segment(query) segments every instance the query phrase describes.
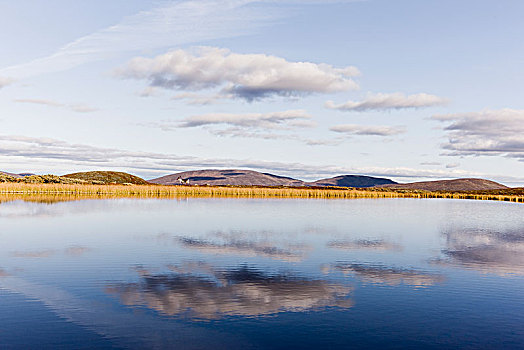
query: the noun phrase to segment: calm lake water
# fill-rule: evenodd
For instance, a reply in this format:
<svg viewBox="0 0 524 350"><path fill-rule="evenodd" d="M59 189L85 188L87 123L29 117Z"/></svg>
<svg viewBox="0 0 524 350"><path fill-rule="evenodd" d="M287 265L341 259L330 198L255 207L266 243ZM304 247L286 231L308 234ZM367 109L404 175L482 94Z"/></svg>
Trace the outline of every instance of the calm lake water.
<svg viewBox="0 0 524 350"><path fill-rule="evenodd" d="M0 203L0 348L108 348L251 349L420 348L524 349L524 204L482 201L399 199L320 200L266 199L207 199L192 198L180 200L85 200L51 203L13 201Z"/></svg>

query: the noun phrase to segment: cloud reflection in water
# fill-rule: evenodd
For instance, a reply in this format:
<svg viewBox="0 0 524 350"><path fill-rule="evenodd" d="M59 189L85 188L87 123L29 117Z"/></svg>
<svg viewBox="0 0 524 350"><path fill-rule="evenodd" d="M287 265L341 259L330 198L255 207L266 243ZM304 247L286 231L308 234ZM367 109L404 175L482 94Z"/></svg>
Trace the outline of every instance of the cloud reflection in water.
<svg viewBox="0 0 524 350"><path fill-rule="evenodd" d="M12 257L25 258L46 258L56 254L56 250L44 250L40 251L16 251L11 253Z"/></svg>
<svg viewBox="0 0 524 350"><path fill-rule="evenodd" d="M187 237L179 237L178 241L183 247L198 250L205 253L218 254L233 254L251 257L260 256L280 260L292 262L302 261L306 252L306 247L300 246L289 247L290 249L279 248L272 243L265 241L253 241L234 238L227 239L222 242L218 242Z"/></svg>
<svg viewBox="0 0 524 350"><path fill-rule="evenodd" d="M348 241L344 240L331 241L326 245L330 248L340 249L345 250L362 250L360 249L381 251L390 250L401 250L401 246L394 243L388 242L382 239L378 240L359 239L359 240Z"/></svg>
<svg viewBox="0 0 524 350"><path fill-rule="evenodd" d="M442 233L446 238L446 248L442 251L447 259L439 259L435 261L438 263L459 265L464 267L471 268L487 273L524 275L524 229L502 231L470 229L455 229L446 231Z"/></svg>
<svg viewBox="0 0 524 350"><path fill-rule="evenodd" d="M345 274L349 274L354 275L366 283L378 284L382 284L390 286L395 286L403 284L415 287L428 287L440 283L444 280L443 276L416 270L389 267L381 265L353 263L337 263L324 268L324 272L339 271Z"/></svg>
<svg viewBox="0 0 524 350"><path fill-rule="evenodd" d="M352 306L352 302L349 298L352 289L347 286L329 283L323 280L314 280L282 274L271 275L247 266L219 271L206 264L178 267L171 266L172 273L149 275L142 275L140 282L115 284L107 287L107 292L118 295L123 304L129 306L145 306L165 315L185 315L197 319L217 319L227 316L240 316L253 317L274 314L281 312L302 312L330 307L348 308ZM194 268L195 272L190 272Z"/></svg>

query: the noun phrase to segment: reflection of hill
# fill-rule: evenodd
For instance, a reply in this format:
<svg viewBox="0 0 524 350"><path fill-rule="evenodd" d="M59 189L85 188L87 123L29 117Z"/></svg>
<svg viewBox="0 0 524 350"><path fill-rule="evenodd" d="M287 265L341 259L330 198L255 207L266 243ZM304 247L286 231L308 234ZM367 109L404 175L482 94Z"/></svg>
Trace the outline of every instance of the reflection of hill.
<svg viewBox="0 0 524 350"><path fill-rule="evenodd" d="M328 271L331 270L339 271L345 274L351 274L355 275L363 281L368 283L381 284L392 286L403 284L418 287L430 286L439 283L443 281L443 276L431 274L421 271L388 267L380 265L376 265L352 263L339 263L328 267Z"/></svg>
<svg viewBox="0 0 524 350"><path fill-rule="evenodd" d="M508 273L517 274L524 274L524 229L503 231L471 230L464 229L460 230L452 230L442 233L446 238L447 249L442 251L448 259L443 261L448 263L457 264L485 272L490 272L504 274Z"/></svg>
<svg viewBox="0 0 524 350"><path fill-rule="evenodd" d="M125 283L113 285L107 288L109 293L117 294L123 304L131 306L145 306L166 315L175 315L188 314L195 318L210 319L216 319L225 316L256 316L272 314L280 312L300 312L334 306L348 309L352 304L349 298L351 288L337 284L331 284L321 280L313 280L285 275L269 275L255 269L244 267L219 272L208 267L207 277L202 275L202 269L197 269L199 273L174 273L155 275L145 274L139 283Z"/></svg>

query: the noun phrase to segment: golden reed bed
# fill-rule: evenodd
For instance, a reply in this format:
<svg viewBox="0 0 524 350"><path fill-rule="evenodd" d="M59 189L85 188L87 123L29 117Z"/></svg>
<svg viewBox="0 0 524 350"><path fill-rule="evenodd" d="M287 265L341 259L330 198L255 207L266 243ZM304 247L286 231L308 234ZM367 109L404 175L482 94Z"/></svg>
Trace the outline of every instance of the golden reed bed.
<svg viewBox="0 0 524 350"><path fill-rule="evenodd" d="M41 201L46 202L85 199L126 198L166 198L199 197L269 198L309 198L332 199L379 198L446 198L505 201L524 203L524 195L467 193L457 192L435 192L378 188L361 189L341 188L299 188L277 187L245 187L223 186L173 186L151 185L135 185L131 186L121 185L47 184L0 183L0 201L19 200Z"/></svg>

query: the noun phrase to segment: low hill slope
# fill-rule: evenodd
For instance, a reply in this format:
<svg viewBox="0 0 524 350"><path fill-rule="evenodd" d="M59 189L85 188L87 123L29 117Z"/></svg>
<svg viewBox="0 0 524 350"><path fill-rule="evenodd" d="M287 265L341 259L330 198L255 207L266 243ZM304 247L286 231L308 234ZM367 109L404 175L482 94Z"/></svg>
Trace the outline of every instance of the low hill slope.
<svg viewBox="0 0 524 350"><path fill-rule="evenodd" d="M508 189L509 187L496 182L484 179L468 178L463 179L445 180L434 181L418 182L403 184L383 185L379 187L385 187L399 189L424 190L429 191L472 191L495 190Z"/></svg>
<svg viewBox="0 0 524 350"><path fill-rule="evenodd" d="M222 185L245 186L304 186L304 182L296 179L248 170L239 170L235 169L227 170L218 170L213 169L209 170L204 170L190 171L173 174L150 180L149 182L158 184L169 185L177 185L179 176L184 179L189 179L189 184L204 185Z"/></svg>
<svg viewBox="0 0 524 350"><path fill-rule="evenodd" d="M4 172L5 171L0 171L0 175L10 176L13 177L17 178L21 177L21 175L12 173Z"/></svg>
<svg viewBox="0 0 524 350"><path fill-rule="evenodd" d="M82 180L89 182L106 183L113 183L120 184L129 183L139 185L145 185L149 183L141 178L124 172L104 171L90 171L88 172L81 172L64 175L62 177L73 179L77 179Z"/></svg>
<svg viewBox="0 0 524 350"><path fill-rule="evenodd" d="M390 179L358 175L341 175L331 178L323 179L308 183L306 185L313 186L326 186L349 187L355 187L360 188L371 187L388 184L398 184Z"/></svg>
<svg viewBox="0 0 524 350"><path fill-rule="evenodd" d="M50 174L44 175L36 175L22 176L14 177L0 172L0 182L17 183L40 184L48 183L59 184L86 184L90 183L83 180L71 178L62 177Z"/></svg>

